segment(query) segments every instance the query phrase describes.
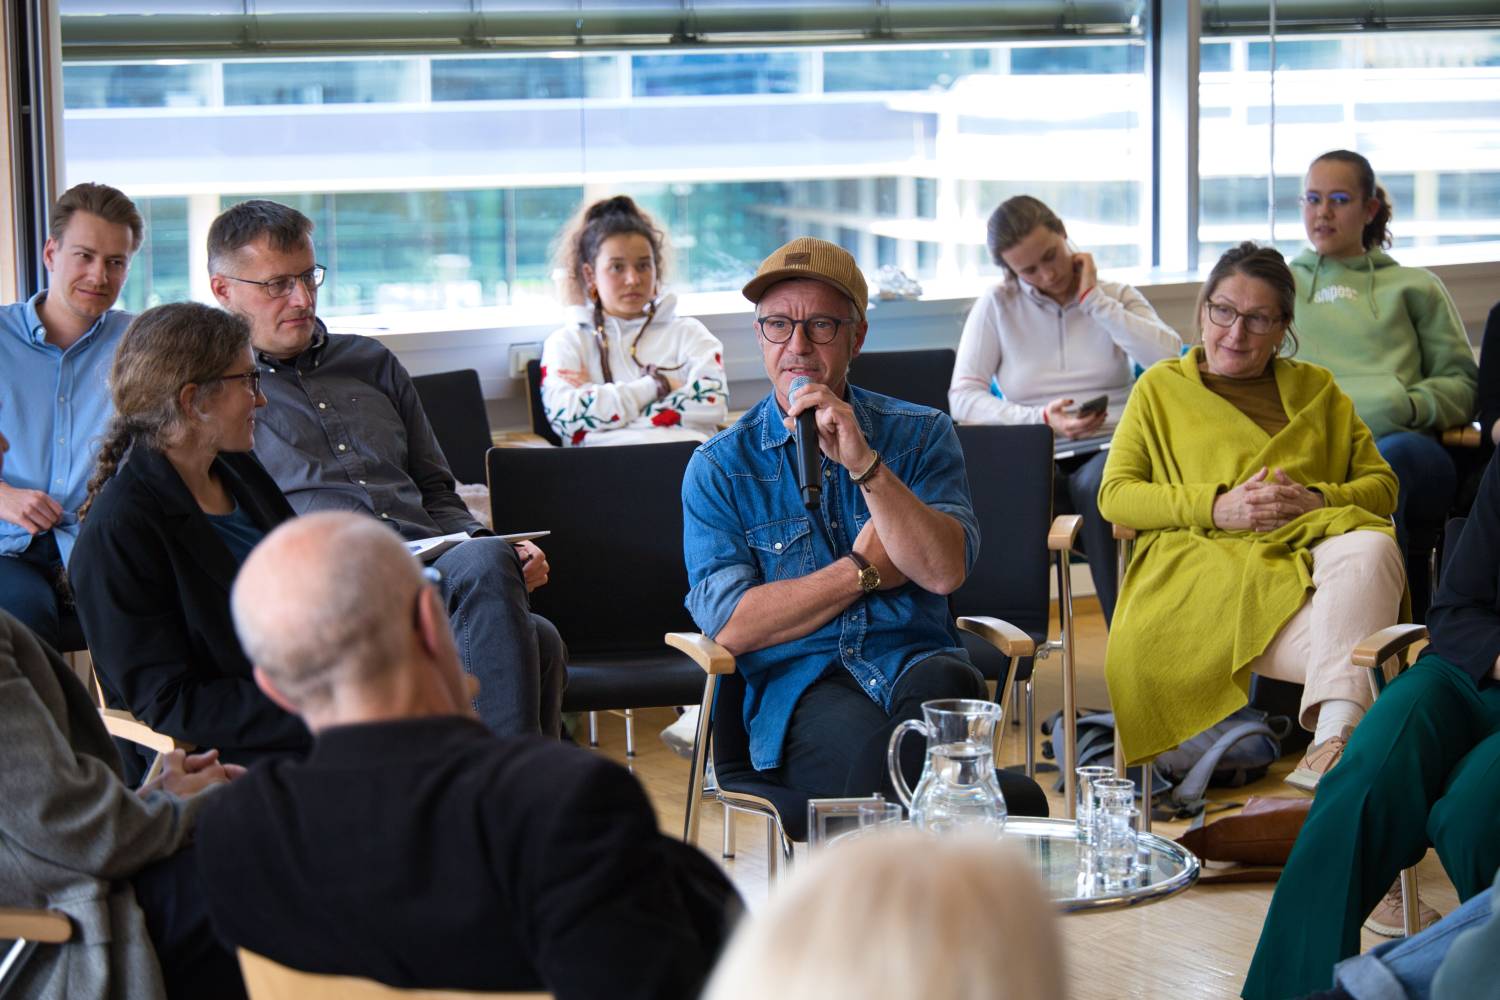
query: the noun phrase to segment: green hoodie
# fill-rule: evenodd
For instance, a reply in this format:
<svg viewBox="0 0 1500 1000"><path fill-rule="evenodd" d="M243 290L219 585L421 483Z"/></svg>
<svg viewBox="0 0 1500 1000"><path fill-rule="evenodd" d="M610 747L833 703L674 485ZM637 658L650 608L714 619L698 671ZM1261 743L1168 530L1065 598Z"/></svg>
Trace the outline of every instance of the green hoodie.
<svg viewBox="0 0 1500 1000"><path fill-rule="evenodd" d="M1377 438L1396 431L1441 429L1471 420L1476 400L1477 367L1472 349L1454 304L1440 281L1426 269L1399 266L1390 256L1377 248L1354 258L1327 258L1308 248L1291 262L1297 288L1295 327L1300 343L1297 358L1330 368L1342 390L1353 400L1356 411Z"/></svg>

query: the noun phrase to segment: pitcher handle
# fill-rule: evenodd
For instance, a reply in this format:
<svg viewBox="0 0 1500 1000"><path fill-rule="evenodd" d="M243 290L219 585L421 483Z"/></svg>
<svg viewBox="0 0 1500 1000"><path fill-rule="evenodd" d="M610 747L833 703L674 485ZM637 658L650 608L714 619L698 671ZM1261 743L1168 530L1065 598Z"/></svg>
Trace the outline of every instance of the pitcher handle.
<svg viewBox="0 0 1500 1000"><path fill-rule="evenodd" d="M910 810L913 802L913 791L907 783L901 769L899 759L899 746L904 736L911 731L921 732L924 737L928 736L927 727L922 720L903 720L893 731L888 745L887 762L893 786L904 807Z"/></svg>

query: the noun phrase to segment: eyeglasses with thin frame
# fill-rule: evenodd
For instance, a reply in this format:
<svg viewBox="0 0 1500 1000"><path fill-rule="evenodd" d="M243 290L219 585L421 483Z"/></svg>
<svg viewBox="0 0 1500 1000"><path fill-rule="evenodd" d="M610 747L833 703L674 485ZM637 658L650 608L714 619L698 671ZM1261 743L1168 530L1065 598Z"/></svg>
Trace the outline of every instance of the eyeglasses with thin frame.
<svg viewBox="0 0 1500 1000"><path fill-rule="evenodd" d="M258 368L247 372L225 375L216 377L209 381L224 382L240 380L244 382L252 394L259 397L262 373Z"/></svg>
<svg viewBox="0 0 1500 1000"><path fill-rule="evenodd" d="M834 339L842 325L853 322L853 320L824 315L815 315L799 320L783 315L771 315L755 319L761 334L768 342L779 344L788 342L794 335L797 327L801 326L807 339L812 343L818 345L828 344Z"/></svg>
<svg viewBox="0 0 1500 1000"><path fill-rule="evenodd" d="M316 265L309 270L297 275L283 275L267 280L248 279L230 275L222 275L230 280L260 286L271 299L288 297L292 292L297 282L301 282L311 294L323 284L327 269L322 265Z"/></svg>
<svg viewBox="0 0 1500 1000"><path fill-rule="evenodd" d="M1344 209L1355 203L1355 199L1351 194L1344 192L1334 192L1324 195L1314 192L1306 192L1301 196L1300 201L1304 206L1311 208L1319 208L1325 199L1333 209Z"/></svg>
<svg viewBox="0 0 1500 1000"><path fill-rule="evenodd" d="M1243 320L1244 329L1253 336L1268 336L1280 331L1285 325L1283 318L1260 313L1244 313L1225 303L1210 301L1207 305L1207 311L1210 321L1216 326L1226 330L1231 328L1237 320Z"/></svg>

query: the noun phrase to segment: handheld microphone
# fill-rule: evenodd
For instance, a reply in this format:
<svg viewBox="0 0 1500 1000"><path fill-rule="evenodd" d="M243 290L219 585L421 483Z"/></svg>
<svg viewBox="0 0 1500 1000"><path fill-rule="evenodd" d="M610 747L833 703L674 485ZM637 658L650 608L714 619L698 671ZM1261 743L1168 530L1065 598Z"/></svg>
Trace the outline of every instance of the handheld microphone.
<svg viewBox="0 0 1500 1000"><path fill-rule="evenodd" d="M822 490L819 475L821 464L821 453L816 425L816 409L806 409L796 417L795 437L796 441L798 482L805 507L810 510L818 509L821 505ZM812 383L807 376L797 376L791 381L788 391L789 404L795 400L799 392Z"/></svg>

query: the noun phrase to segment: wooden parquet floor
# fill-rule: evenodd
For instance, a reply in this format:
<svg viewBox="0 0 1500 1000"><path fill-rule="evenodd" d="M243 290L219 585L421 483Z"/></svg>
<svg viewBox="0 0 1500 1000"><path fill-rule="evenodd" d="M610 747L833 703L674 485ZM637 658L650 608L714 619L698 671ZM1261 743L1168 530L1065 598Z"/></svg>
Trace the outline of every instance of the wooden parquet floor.
<svg viewBox="0 0 1500 1000"><path fill-rule="evenodd" d="M1274 887L1264 884L1195 887L1166 901L1138 908L1060 918L1070 983L1069 995L1077 1000L1114 1000L1118 998L1214 998L1238 996ZM605 714L600 721L601 752L632 768L654 803L663 832L681 836L689 764L663 746L656 734L675 717L669 709L636 712L637 757L626 759L623 718ZM1076 621L1078 699L1082 706L1107 706L1104 672L1105 628L1096 601L1080 599ZM768 894L765 822L742 814L736 820L737 857L720 862L754 911ZM1445 914L1457 906L1457 894L1431 851L1419 867L1422 899ZM1293 796L1302 794L1281 781L1298 760L1292 755L1279 762L1265 779L1244 789L1213 790L1215 799L1240 802L1250 794ZM1043 718L1061 706L1061 682L1055 659L1043 663L1037 678L1037 716ZM705 802L699 844L712 858L719 859L724 814L717 805ZM1007 724L1001 764L1015 764L1025 760L1020 728ZM1155 824L1154 831L1171 838L1188 828L1185 822ZM1054 815L1062 815L1062 797L1047 787ZM1365 948L1385 940L1365 931Z"/></svg>

